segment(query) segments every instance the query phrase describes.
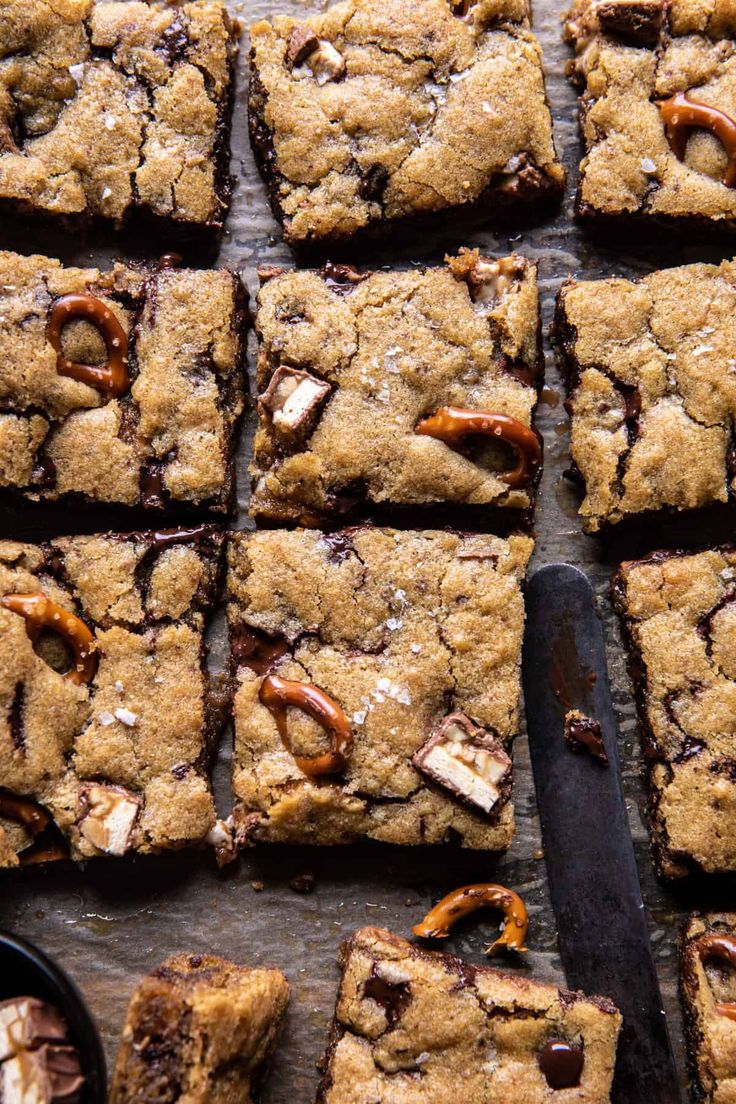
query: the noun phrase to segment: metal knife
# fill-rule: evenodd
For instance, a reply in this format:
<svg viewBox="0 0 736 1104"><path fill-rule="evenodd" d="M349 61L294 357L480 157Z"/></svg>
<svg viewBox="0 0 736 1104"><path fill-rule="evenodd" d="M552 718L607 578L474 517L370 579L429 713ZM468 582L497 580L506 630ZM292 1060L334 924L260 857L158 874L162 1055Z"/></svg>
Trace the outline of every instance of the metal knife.
<svg viewBox="0 0 736 1104"><path fill-rule="evenodd" d="M557 923L560 952L569 987L611 997L624 1016L611 1099L620 1104L680 1104L681 1096L651 949L622 786L617 745L617 726L611 701L603 632L591 586L583 573L570 565L544 566L533 575L527 587L527 620L523 654L523 679L529 740L552 903ZM573 707L599 723L608 760L607 768L587 753L575 754L564 740L564 714Z"/></svg>

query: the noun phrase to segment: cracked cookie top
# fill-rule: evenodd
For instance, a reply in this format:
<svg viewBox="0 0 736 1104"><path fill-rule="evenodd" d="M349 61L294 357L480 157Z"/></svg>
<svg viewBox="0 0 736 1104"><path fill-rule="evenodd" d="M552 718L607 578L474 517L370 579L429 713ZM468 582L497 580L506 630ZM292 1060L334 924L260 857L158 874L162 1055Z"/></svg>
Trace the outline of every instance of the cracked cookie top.
<svg viewBox="0 0 736 1104"><path fill-rule="evenodd" d="M308 515L347 511L372 503L428 505L449 502L527 509L533 504L535 472L513 486L507 473L517 453L503 426L483 434L477 426L458 442L439 439L416 428L445 408L503 415L528 436L541 377L536 266L517 255L494 261L464 249L443 267L397 271L360 272L349 266L329 265L318 271L262 270L256 325L259 339L257 378L260 416L252 467L255 483L250 508L254 515L295 521Z"/></svg>
<svg viewBox="0 0 736 1104"><path fill-rule="evenodd" d="M486 200L535 200L561 191L565 174L556 160L538 43L528 30L526 0L480 0L476 4L449 0L347 0L301 22L285 16L251 26L252 79L249 106L253 146L270 189L272 204L290 243L346 238L371 224Z"/></svg>
<svg viewBox="0 0 736 1104"><path fill-rule="evenodd" d="M234 786L244 838L337 844L364 836L391 842L413 844L455 840L471 847L497 849L508 846L513 832L508 751L518 724L519 661L524 615L520 585L533 545L527 537L462 536L444 532L402 532L364 527L326 535L313 531L267 531L234 535L228 547L228 618L236 676ZM296 759L323 755L328 742L326 714L289 704L280 726L263 688L274 678L318 690L348 721L351 739L343 760L318 779L311 777Z"/></svg>
<svg viewBox="0 0 736 1104"><path fill-rule="evenodd" d="M210 743L216 728L203 665L205 621L214 597L222 538L216 529L200 527L151 533L59 538L43 546L0 541L0 757L3 767L0 789L0 847L9 865L33 861L42 833L57 832L75 858L177 847L202 839L214 824L214 807L206 771ZM43 629L11 607L13 596L40 595L93 633L92 670L84 680L69 678L68 636L56 629L56 614L46 617Z"/></svg>
<svg viewBox="0 0 736 1104"><path fill-rule="evenodd" d="M237 276L225 270L201 271L116 266L111 272L63 267L57 260L0 251L0 486L47 499L74 494L92 500L159 507L178 501L226 508L231 488L232 433L243 402L242 362L245 342L245 292ZM86 297L113 316L127 345L127 383L116 396L66 373L48 330L53 311L73 296ZM73 316L61 332L61 353L70 361L97 366L108 358L101 330L86 317Z"/></svg>
<svg viewBox="0 0 736 1104"><path fill-rule="evenodd" d="M736 26L732 6L719 0L700 3L692 0L578 0L567 14L566 33L578 53L571 72L585 90L581 102L581 127L586 146L578 195L578 211L584 215L643 214L675 219L733 220L736 215L736 190L726 173L736 154L736 56L732 37ZM691 126L687 119L687 101L717 109L709 114L710 130L702 120ZM674 111L674 129L668 132L667 113L661 106L669 101ZM712 132L714 120L721 137Z"/></svg>
<svg viewBox="0 0 736 1104"><path fill-rule="evenodd" d="M0 200L21 204L23 208L58 215L94 215L120 222L135 207L176 222L220 228L229 203L227 148L235 33L223 4L214 0L197 0L174 7L156 3L71 1L54 5L45 0L8 0L0 17Z"/></svg>
<svg viewBox="0 0 736 1104"><path fill-rule="evenodd" d="M585 497L580 508L585 530L591 532L631 515L664 510L687 510L727 501L734 491L733 439L736 416L736 323L736 268L731 261L717 266L699 264L655 272L639 280L568 281L561 289L557 303L556 338L568 381L572 460L585 485Z"/></svg>
<svg viewBox="0 0 736 1104"><path fill-rule="evenodd" d="M406 1101L452 1104L462 1083L464 1096L476 1104L542 1104L556 1095L544 1072L543 1052L550 1041L569 1043L583 1051L582 1071L560 1098L573 1096L590 1104L608 1104L621 1016L610 1001L537 983L489 968L473 967L452 956L426 951L387 931L368 927L357 932L342 948L343 973L323 1083L318 1098L321 1104L340 1104L368 1097L402 1099L401 1086L407 1085Z"/></svg>
<svg viewBox="0 0 736 1104"><path fill-rule="evenodd" d="M614 599L629 639L652 794L652 828L657 859L667 877L681 876L693 870L728 871L736 870L736 847L730 827L736 814L736 787L733 751L736 711L736 550L723 547L696 554L658 552L645 559L624 563L614 582Z"/></svg>

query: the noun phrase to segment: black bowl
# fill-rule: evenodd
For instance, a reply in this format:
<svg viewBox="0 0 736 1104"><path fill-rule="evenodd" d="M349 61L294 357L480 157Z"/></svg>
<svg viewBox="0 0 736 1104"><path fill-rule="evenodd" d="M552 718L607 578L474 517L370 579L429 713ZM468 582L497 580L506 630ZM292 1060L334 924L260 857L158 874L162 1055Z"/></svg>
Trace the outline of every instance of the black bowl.
<svg viewBox="0 0 736 1104"><path fill-rule="evenodd" d="M97 1028L77 987L61 969L37 948L11 933L0 930L0 1001L17 996L35 996L56 1006L65 1018L70 1030L70 1041L78 1050L85 1082L80 1104L105 1104L107 1079L104 1053Z"/></svg>

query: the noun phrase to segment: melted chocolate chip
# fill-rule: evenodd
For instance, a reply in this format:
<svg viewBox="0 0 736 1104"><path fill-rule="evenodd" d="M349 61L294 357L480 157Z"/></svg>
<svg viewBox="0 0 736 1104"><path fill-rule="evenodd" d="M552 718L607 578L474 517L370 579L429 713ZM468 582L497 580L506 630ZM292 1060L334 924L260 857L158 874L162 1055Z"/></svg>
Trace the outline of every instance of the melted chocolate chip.
<svg viewBox="0 0 736 1104"><path fill-rule="evenodd" d="M274 667L280 658L290 652L290 647L286 639L281 636L273 637L255 628L243 625L238 627L233 633L231 642L232 652L237 664L248 667L258 675L264 675Z"/></svg>
<svg viewBox="0 0 736 1104"><path fill-rule="evenodd" d="M328 557L331 562L338 563L344 562L355 550L351 539L344 533L329 533L324 535L323 539L329 550Z"/></svg>
<svg viewBox="0 0 736 1104"><path fill-rule="evenodd" d="M364 984L363 995L379 1004L385 1010L388 1028L393 1027L403 1014L411 999L411 991L408 981L391 982L380 976L376 971L376 966L374 966L369 977Z"/></svg>
<svg viewBox="0 0 736 1104"><path fill-rule="evenodd" d="M9 725L12 743L15 748L19 750L23 749L25 745L23 726L23 722L25 691L24 682L18 681L15 687L14 693L9 716Z"/></svg>
<svg viewBox="0 0 736 1104"><path fill-rule="evenodd" d="M358 189L357 188L359 197L367 201L379 201L385 190L388 180L388 173L384 166L380 165L375 165L362 173Z"/></svg>
<svg viewBox="0 0 736 1104"><path fill-rule="evenodd" d="M578 1086L584 1065L584 1055L582 1047L570 1043L562 1039L554 1038L548 1040L538 1058L539 1065L549 1086L553 1089L560 1089Z"/></svg>
<svg viewBox="0 0 736 1104"><path fill-rule="evenodd" d="M569 747L574 751L587 750L591 756L607 767L608 759L603 740L602 730L599 722L581 714L574 713L565 718L564 737Z"/></svg>
<svg viewBox="0 0 736 1104"><path fill-rule="evenodd" d="M334 292L341 295L346 295L351 293L356 285L366 278L369 273L359 273L354 266L327 261L322 269L322 275L326 285Z"/></svg>
<svg viewBox="0 0 736 1104"><path fill-rule="evenodd" d="M164 464L160 461L151 460L142 467L140 478L140 488L143 504L147 508L162 508L164 504Z"/></svg>

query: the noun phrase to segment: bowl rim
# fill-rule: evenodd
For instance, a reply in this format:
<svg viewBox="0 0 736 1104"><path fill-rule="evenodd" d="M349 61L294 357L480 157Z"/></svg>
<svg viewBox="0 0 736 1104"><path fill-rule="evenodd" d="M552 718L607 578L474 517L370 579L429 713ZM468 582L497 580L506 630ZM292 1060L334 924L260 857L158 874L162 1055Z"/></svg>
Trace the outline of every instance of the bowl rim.
<svg viewBox="0 0 736 1104"><path fill-rule="evenodd" d="M80 1104L105 1104L107 1097L107 1075L105 1055L98 1027L77 984L66 971L45 952L26 939L4 928L0 928L0 953L7 951L30 964L40 978L57 997L58 1006L68 1023L75 1043L80 1053L86 1080L85 1089Z"/></svg>

